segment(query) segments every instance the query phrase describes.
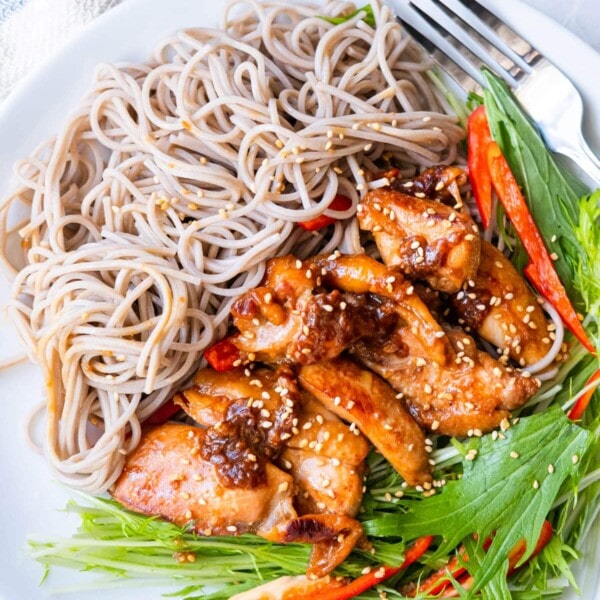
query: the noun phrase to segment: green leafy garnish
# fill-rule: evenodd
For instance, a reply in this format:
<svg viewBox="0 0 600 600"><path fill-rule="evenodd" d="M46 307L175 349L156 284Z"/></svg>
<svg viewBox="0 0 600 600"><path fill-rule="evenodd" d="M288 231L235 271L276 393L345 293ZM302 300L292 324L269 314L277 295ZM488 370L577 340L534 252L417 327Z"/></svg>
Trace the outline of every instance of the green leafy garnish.
<svg viewBox="0 0 600 600"><path fill-rule="evenodd" d="M564 482L578 472L573 457L580 457L585 451L588 433L568 420L558 406L554 406L542 413L525 418L505 433L505 439L486 436L479 441L471 440L467 450L477 450L477 457L475 461L463 460L464 473L462 479L447 484L440 493L425 501L417 500L404 502L406 514L389 514L364 523L367 533L379 536L402 536L406 541L425 535L440 535L443 539L435 556L446 554L466 539L476 533L481 544L489 535L494 535L492 543L475 574L475 589L479 589L489 583L498 571L506 575L506 556L519 540L526 540L528 554L535 547L543 522ZM551 463L554 469L551 475L547 469Z"/></svg>
<svg viewBox="0 0 600 600"><path fill-rule="evenodd" d="M305 573L311 547L306 544L276 544L252 534L235 537L210 537L198 536L185 529L160 519L130 512L113 500L80 494L81 504L70 502L69 511L80 514L81 523L77 534L71 537L41 540L29 539L29 554L47 568L53 566L100 570L110 573L102 582L109 587L115 580L142 577L146 583L153 581L160 585L170 580L180 587L171 595L201 594L197 597L224 600L233 595L284 575L299 575ZM402 563L405 546L401 543L373 540L373 552L358 549L337 569L336 574L348 577L358 577L366 566L374 566L383 563L393 565ZM103 584L91 579L89 588L97 588Z"/></svg>
<svg viewBox="0 0 600 600"><path fill-rule="evenodd" d="M574 233L576 238L583 250L577 267L576 278L576 283L583 300L589 321L594 325L592 333L595 339L595 346L600 349L600 205L600 189L596 192L581 199L579 203L579 215L574 227Z"/></svg>
<svg viewBox="0 0 600 600"><path fill-rule="evenodd" d="M579 259L584 251L574 231L573 224L578 222L579 198L586 190L579 183L575 189L573 180L560 169L537 130L504 83L488 71L484 71L487 87L484 91L485 106L493 137L499 145L525 195L531 212L550 252L555 253L558 258L554 263L557 273L577 308L582 308L582 303L576 282Z"/></svg>
<svg viewBox="0 0 600 600"><path fill-rule="evenodd" d="M362 20L368 25L373 28L375 28L376 24L372 6L369 4L355 10L347 15L335 17L320 16L320 18L335 25L339 25L347 22L355 17L360 13L364 13Z"/></svg>

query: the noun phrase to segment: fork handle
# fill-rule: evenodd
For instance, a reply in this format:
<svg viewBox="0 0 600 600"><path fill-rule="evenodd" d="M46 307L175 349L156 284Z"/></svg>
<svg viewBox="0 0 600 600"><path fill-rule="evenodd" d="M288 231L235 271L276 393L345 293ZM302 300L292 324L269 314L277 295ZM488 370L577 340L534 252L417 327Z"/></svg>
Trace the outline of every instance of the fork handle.
<svg viewBox="0 0 600 600"><path fill-rule="evenodd" d="M572 146L558 149L559 153L564 154L573 160L576 164L592 181L598 187L600 187L600 160L593 152L581 134L580 133L578 146Z"/></svg>

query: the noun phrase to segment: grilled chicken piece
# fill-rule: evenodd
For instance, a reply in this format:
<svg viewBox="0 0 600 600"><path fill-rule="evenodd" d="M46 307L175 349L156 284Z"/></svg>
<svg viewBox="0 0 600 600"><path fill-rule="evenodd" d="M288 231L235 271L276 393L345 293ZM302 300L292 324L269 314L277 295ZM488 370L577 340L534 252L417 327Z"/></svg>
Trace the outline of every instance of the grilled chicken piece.
<svg viewBox="0 0 600 600"><path fill-rule="evenodd" d="M258 452L264 452L269 446L270 450L269 459L279 450L285 440L290 438L294 427L293 422L298 417L301 406L300 392L297 385L295 376L290 367L281 366L274 370L263 368L250 371L240 368L225 372L218 372L208 368L199 370L194 377L193 385L175 396L174 401L191 417L198 423L207 427L218 427L221 431L230 426L238 414L252 413L260 438ZM246 422L246 430L250 426Z"/></svg>
<svg viewBox="0 0 600 600"><path fill-rule="evenodd" d="M322 278L316 265L311 261L301 261L291 256L272 259L268 262L266 275L261 287L248 291L234 302L231 312L234 324L241 332L232 341L241 351L265 362L277 362L288 361L300 363L310 363L335 357L355 341L366 335L375 335L394 323L394 317L381 314L377 305L356 294L344 294L338 290L328 291L322 284Z"/></svg>
<svg viewBox="0 0 600 600"><path fill-rule="evenodd" d="M364 461L369 450L369 444L363 436L353 435L348 426L324 408L307 393L298 391L295 379L289 367L280 367L275 371L260 368L247 375L240 369L220 373L207 368L199 371L194 378L193 386L185 390L174 399L199 424L209 427L219 426L220 433L231 427L231 421L238 414L247 415L251 409L258 410L262 419L252 433L250 425L246 421L243 433L234 430L231 434L236 450L240 452L239 444L250 437L253 443L250 462L243 467L245 473L260 469L263 458L274 461L293 476L296 493L296 507L300 514L318 513L356 515L362 499Z"/></svg>
<svg viewBox="0 0 600 600"><path fill-rule="evenodd" d="M444 364L447 360L444 343L439 339L445 333L414 290L398 271L388 268L366 255L336 256L327 257L319 256L306 261L301 261L289 256L270 260L263 286L250 291L240 297L231 308L234 323L241 333L231 341L242 351L254 354L257 359L269 361L291 361L303 364L310 364L334 358L359 339L384 337L399 318L412 324L418 333L424 348L428 348L432 359Z"/></svg>
<svg viewBox="0 0 600 600"><path fill-rule="evenodd" d="M394 389L403 394L411 414L421 426L437 433L455 436L465 436L476 430L487 432L497 427L502 420L510 416L510 411L522 406L538 389L540 382L504 365L486 353L477 349L474 340L460 329L447 329L447 339L456 358L450 366L442 366L419 353L420 347L409 328L398 331L393 338L380 344L368 344L361 342L353 348L353 354L364 365L388 381Z"/></svg>
<svg viewBox="0 0 600 600"><path fill-rule="evenodd" d="M461 323L475 331L483 338L504 351L504 355L518 361L521 366L531 365L544 358L550 349L552 342L548 335L548 323L534 295L512 264L502 253L490 243L482 241L481 258L477 274L465 285L461 291L451 297L451 303Z"/></svg>
<svg viewBox="0 0 600 600"><path fill-rule="evenodd" d="M387 266L399 269L409 278L424 280L434 289L449 293L458 292L465 281L473 277L478 268L480 249L480 237L477 227L471 217L465 212L459 212L453 208L434 200L414 196L389 188L378 188L368 192L359 206L357 214L360 228L372 232L383 261Z"/></svg>
<svg viewBox="0 0 600 600"><path fill-rule="evenodd" d="M445 204L459 210L464 206L459 188L467 183L467 175L464 169L451 166L434 166L423 171L418 175L408 182L397 179L392 180L390 187L405 194L419 198L425 198Z"/></svg>
<svg viewBox="0 0 600 600"><path fill-rule="evenodd" d="M301 411L297 427L298 433L292 436L277 463L293 476L297 491L296 506L300 514L313 513L342 514L353 516L357 514L362 500L363 490L364 461L369 451L369 444L364 435L354 435L348 425L314 399L308 393L304 393Z"/></svg>
<svg viewBox="0 0 600 600"><path fill-rule="evenodd" d="M329 409L340 417L353 423L362 431L410 485L422 484L431 480L428 456L425 450L425 437L422 431L393 391L384 381L372 373L362 369L350 360L336 359L330 362L303 366L300 370L299 379L302 386L311 393Z"/></svg>
<svg viewBox="0 0 600 600"><path fill-rule="evenodd" d="M210 431L183 424L168 423L145 431L137 448L127 459L124 470L111 491L112 495L127 508L146 515L158 515L181 526L189 526L198 533L205 535L237 535L247 532L254 532L270 541L313 543L313 549L307 572L308 576L324 576L345 559L363 533L359 522L344 515L305 515L299 518L293 506L294 486L293 478L267 461L264 465L264 478L260 483L252 485L233 485L231 479L223 479L221 470L208 458L215 448L208 446Z"/></svg>

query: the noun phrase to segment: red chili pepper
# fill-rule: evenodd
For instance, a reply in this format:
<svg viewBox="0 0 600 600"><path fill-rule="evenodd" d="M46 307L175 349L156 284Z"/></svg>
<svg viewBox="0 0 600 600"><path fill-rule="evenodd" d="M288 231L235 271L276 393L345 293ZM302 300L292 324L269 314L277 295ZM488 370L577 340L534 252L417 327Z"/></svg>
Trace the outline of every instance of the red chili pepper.
<svg viewBox="0 0 600 600"><path fill-rule="evenodd" d="M227 337L218 342L206 350L204 352L203 356L214 370L221 372L229 371L236 367L235 363L241 358L240 350L236 347L232 341L232 337Z"/></svg>
<svg viewBox="0 0 600 600"><path fill-rule="evenodd" d="M448 563L448 566L431 577L419 587L419 593L425 593L429 595L438 594L443 591L439 598L451 598L458 597L459 593L454 587L450 587L450 581L445 581L443 587L431 588L424 587L425 584L439 573L443 573L446 577L449 571L464 590L469 590L472 586L474 581L474 577L463 570L455 574L448 567L455 557ZM517 570L516 566L526 549L525 541L521 539L508 554L509 566L507 573L507 577L512 575ZM537 555L551 539L553 532L552 526L550 522L546 520L543 524L536 546L528 560Z"/></svg>
<svg viewBox="0 0 600 600"><path fill-rule="evenodd" d="M310 220L298 223L299 226L308 231L316 231L336 222L336 218L322 214L315 218ZM329 206L328 209L339 211L343 211L347 210L351 207L352 203L350 199L344 195L341 194L337 194Z"/></svg>
<svg viewBox="0 0 600 600"><path fill-rule="evenodd" d="M320 590L317 596L314 596L310 590L305 594L301 593L293 596L294 600L309 600L316 597L320 600L349 600L386 580L409 566L420 558L430 546L433 540L433 536L428 536L417 539L412 547L406 551L403 563L397 567L383 566L375 568L368 573L359 577L350 583L344 586L325 590Z"/></svg>
<svg viewBox="0 0 600 600"><path fill-rule="evenodd" d="M143 425L160 425L166 422L174 415L181 410L180 406L176 405L172 399L171 399L166 402L153 413L148 417L144 420Z"/></svg>
<svg viewBox="0 0 600 600"><path fill-rule="evenodd" d="M488 165L492 184L505 211L525 248L531 261L524 270L527 277L537 290L557 311L566 325L585 348L593 353L595 349L582 326L563 285L557 274L538 228L529 210L516 180L498 145L494 141L488 145L487 152Z"/></svg>
<svg viewBox="0 0 600 600"><path fill-rule="evenodd" d="M492 185L487 160L487 147L493 141L484 106L482 104L472 112L468 120L468 175L484 228L487 228L491 217L492 207Z"/></svg>
<svg viewBox="0 0 600 600"><path fill-rule="evenodd" d="M583 415L597 387L592 387L576 401L568 415L569 419L574 420L579 420ZM600 381L600 368L589 378L584 387Z"/></svg>
<svg viewBox="0 0 600 600"><path fill-rule="evenodd" d="M524 540L521 540L508 554L509 566L507 576L511 576L517 569L517 564L525 552L526 548L526 544ZM543 524L537 543L531 555L528 560L529 560L538 554L551 539L553 532L552 524L546 520Z"/></svg>
<svg viewBox="0 0 600 600"><path fill-rule="evenodd" d="M465 590L469 590L472 586L474 582L474 577L467 573L466 573L461 576L456 578L457 583ZM451 598L458 597L458 593L455 587L448 587L444 589L446 590L438 597L443 598Z"/></svg>
<svg viewBox="0 0 600 600"><path fill-rule="evenodd" d="M465 564L468 560L468 557L463 547L459 554L452 557L445 566L420 583L418 588L406 595L413 598L417 593L429 595L437 595L448 587L450 583L448 575L457 580L467 572ZM491 544L492 538L488 537L485 541L483 547L486 551Z"/></svg>

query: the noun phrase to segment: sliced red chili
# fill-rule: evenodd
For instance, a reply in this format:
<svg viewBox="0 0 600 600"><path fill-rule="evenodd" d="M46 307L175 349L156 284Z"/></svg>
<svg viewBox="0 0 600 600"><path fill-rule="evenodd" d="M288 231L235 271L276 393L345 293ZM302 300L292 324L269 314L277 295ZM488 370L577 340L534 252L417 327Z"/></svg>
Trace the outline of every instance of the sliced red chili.
<svg viewBox="0 0 600 600"><path fill-rule="evenodd" d="M487 147L493 141L484 106L482 105L473 111L469 117L467 127L468 156L467 158L469 179L484 228L487 228L491 218L492 206L492 183L487 161Z"/></svg>
<svg viewBox="0 0 600 600"><path fill-rule="evenodd" d="M180 406L176 405L172 399L170 399L143 421L144 425L161 425L167 421L181 410Z"/></svg>
<svg viewBox="0 0 600 600"><path fill-rule="evenodd" d="M313 595L310 591L305 595L294 595L294 600L309 600L318 597L319 600L348 600L368 590L378 584L391 577L415 562L422 556L429 547L433 540L433 536L427 536L418 539L406 552L404 560L402 564L396 567L392 567L383 565L373 569L368 573L343 586L319 591L317 596Z"/></svg>
<svg viewBox="0 0 600 600"><path fill-rule="evenodd" d="M233 342L231 336L223 339L204 351L203 356L214 370L221 372L230 371L237 365L241 357L240 351Z"/></svg>
<svg viewBox="0 0 600 600"><path fill-rule="evenodd" d="M520 239L531 261L524 270L526 276L539 293L557 310L565 324L585 348L591 352L595 352L595 348L589 339L556 271L551 257L514 176L498 145L493 141L487 148L488 163L492 184L505 211Z"/></svg>
<svg viewBox="0 0 600 600"><path fill-rule="evenodd" d="M571 409L568 415L569 419L573 420L577 420L581 419L593 395L597 388L596 385L582 395L576 402ZM600 381L600 368L587 380L585 387Z"/></svg>
<svg viewBox="0 0 600 600"><path fill-rule="evenodd" d="M308 231L316 231L336 222L339 219L323 214L313 219L299 223L299 226ZM352 204L351 200L346 196L341 194L337 194L329 206L328 209L339 211L345 211L349 209Z"/></svg>

